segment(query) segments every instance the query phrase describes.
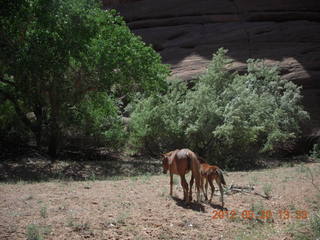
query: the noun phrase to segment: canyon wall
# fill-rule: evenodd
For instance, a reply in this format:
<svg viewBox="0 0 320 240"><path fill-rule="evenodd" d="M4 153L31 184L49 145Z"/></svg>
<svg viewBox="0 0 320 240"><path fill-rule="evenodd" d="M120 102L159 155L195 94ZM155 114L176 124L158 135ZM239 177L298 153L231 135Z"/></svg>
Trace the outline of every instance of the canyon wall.
<svg viewBox="0 0 320 240"><path fill-rule="evenodd" d="M218 48L223 47L229 50L228 54L234 61L232 67L240 71L244 71L246 59L251 58L265 59L268 64L280 66L282 77L303 86L304 103L305 107L311 114L311 121L305 125L305 133L309 135L320 134L320 0L261 0L257 1L249 0L163 0L159 1L151 0L103 0L104 8L108 9L113 8L117 9L124 18L134 33L141 36L144 41L152 45L162 56L164 63L170 64L174 76L187 80L194 78L203 72L211 59L213 54Z"/></svg>

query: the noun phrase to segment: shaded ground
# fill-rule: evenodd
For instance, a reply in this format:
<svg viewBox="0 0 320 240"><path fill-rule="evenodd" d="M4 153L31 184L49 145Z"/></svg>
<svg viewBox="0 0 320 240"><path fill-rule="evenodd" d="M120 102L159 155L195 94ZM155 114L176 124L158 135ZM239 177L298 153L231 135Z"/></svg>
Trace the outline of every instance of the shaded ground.
<svg viewBox="0 0 320 240"><path fill-rule="evenodd" d="M75 150L69 149L62 152L58 158L53 161L47 156L45 152L41 152L28 146L24 147L20 146L15 152L11 149L7 152L0 152L0 181L14 182L21 181L45 181L57 179L62 180L93 180L111 178L118 178L141 175L146 173L151 174L156 174L161 172L161 162L157 159L150 157L134 157L126 156L122 154L108 151L103 148L87 149L81 150L77 149Z"/></svg>
<svg viewBox="0 0 320 240"><path fill-rule="evenodd" d="M227 174L226 179L229 188L233 184L241 186L255 186L254 192L229 192L225 198L225 207L235 218L217 216L221 208L217 191L212 203L191 204L187 205L180 200L183 194L177 177L175 178L174 197L168 196L169 188L169 177L165 175L145 175L121 178L115 177L98 182L93 175L88 181L66 181L65 179L39 183L28 184L24 181L19 181L15 184L5 183L0 184L0 239L24 239L38 233L45 239L237 239L292 239L301 233L313 240L309 226L309 221L314 212L319 210L320 194L314 185L320 185L320 163L304 163L293 166L285 166L278 168L246 172L234 172ZM263 219L256 219L258 212L269 211L273 214L269 220ZM256 212L253 220L246 219L243 214L245 210ZM126 168L139 168L133 163ZM311 170L313 178L313 185L310 173ZM263 198L270 194L270 199ZM62 161L54 164L62 165ZM84 162L83 169L88 164ZM159 165L153 169L159 169Z"/></svg>

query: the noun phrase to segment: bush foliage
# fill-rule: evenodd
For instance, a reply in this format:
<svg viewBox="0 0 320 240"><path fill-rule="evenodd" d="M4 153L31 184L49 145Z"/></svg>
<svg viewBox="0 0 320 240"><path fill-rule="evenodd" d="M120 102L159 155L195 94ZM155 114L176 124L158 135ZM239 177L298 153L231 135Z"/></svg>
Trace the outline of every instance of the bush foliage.
<svg viewBox="0 0 320 240"><path fill-rule="evenodd" d="M56 155L58 147L70 119L75 118L82 129L88 126L87 132L98 134L102 131L104 136L121 138L122 133L118 132L119 122L115 120L118 104L113 99L122 98L125 104L130 101L132 93L141 92L148 94L154 91L164 90L166 86L164 80L168 73L167 67L161 63L160 56L130 31L122 18L113 10L106 11L101 8L101 1L73 0L5 0L1 2L0 19L0 43L1 47L0 64L0 105L4 102L10 102L10 106L0 106L1 111L9 111L14 110L15 116L34 136L38 145L45 145L52 156ZM28 113L33 113L33 119L26 117ZM77 117L70 115L74 112Z"/></svg>
<svg viewBox="0 0 320 240"><path fill-rule="evenodd" d="M76 0L20 0L16 1L4 0L0 12L0 42L2 53L0 57L0 137L27 138L32 134L38 145L47 147L50 155L55 156L65 133L102 137L108 146L119 148L127 143L134 150L156 154L176 148L188 147L211 161L217 162L223 166L236 167L241 163L250 162L257 153L274 151L293 142L300 132L299 127L300 122L308 118L308 114L302 109L300 88L291 82L280 78L278 68L266 66L263 61L250 59L247 63L247 73L241 74L227 70L231 60L225 56L227 50L221 49L215 54L205 73L192 83L194 87L188 88L185 82L177 80L164 81L169 73L168 67L162 64L160 56L131 32L123 20L114 10L106 11L102 10L98 1ZM125 110L130 116L129 132L122 120Z"/></svg>
<svg viewBox="0 0 320 240"><path fill-rule="evenodd" d="M133 106L130 137L129 144L138 151L142 150L155 153L161 151L167 151L175 148L188 147L206 157L210 161L219 162L222 166L237 167L246 162L250 162L257 153L275 151L284 145L294 141L300 132L299 123L308 118L308 114L303 109L301 102L301 88L289 81L280 78L278 68L266 66L263 61L251 59L247 61L247 73L243 74L229 71L227 67L231 60L225 56L227 50L219 49L209 65L207 71L194 82L194 86L188 90L184 82L172 81L168 91L165 95L155 95L139 101ZM234 160L241 159L241 163Z"/></svg>

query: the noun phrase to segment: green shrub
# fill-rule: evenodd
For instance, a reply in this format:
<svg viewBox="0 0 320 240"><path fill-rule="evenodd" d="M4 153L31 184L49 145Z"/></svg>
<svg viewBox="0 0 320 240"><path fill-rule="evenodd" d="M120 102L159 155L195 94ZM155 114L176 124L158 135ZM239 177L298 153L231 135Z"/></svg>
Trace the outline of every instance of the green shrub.
<svg viewBox="0 0 320 240"><path fill-rule="evenodd" d="M26 234L27 240L42 240L43 238L42 230L41 229L38 225L32 224L31 224L27 226L27 230Z"/></svg>
<svg viewBox="0 0 320 240"><path fill-rule="evenodd" d="M265 195L268 199L271 198L272 190L272 185L269 183L267 183L263 185L263 191Z"/></svg>
<svg viewBox="0 0 320 240"><path fill-rule="evenodd" d="M107 105L105 110L99 104L104 101L108 101L114 96L126 102L130 101L132 93L143 92L147 94L165 90L165 80L169 72L168 67L161 63L161 57L152 47L147 45L137 36L132 33L121 16L114 10L103 10L100 0L57 0L53 1L21 0L14 2L7 0L1 2L0 17L0 44L1 48L0 61L0 106L4 99L10 101L22 124L33 134L38 146L44 146L48 148L48 152L51 157L56 157L72 109L84 104L99 105L98 109L89 108L86 114L90 119L90 130L103 125L101 130L107 138L122 138L122 134L114 116L106 117L104 113L108 111L111 104ZM99 103L94 102L100 95L106 95L110 98L103 97ZM26 113L33 113L34 121L26 117ZM87 100L91 103L81 103Z"/></svg>
<svg viewBox="0 0 320 240"><path fill-rule="evenodd" d="M147 98L137 98L135 103L130 106L134 109L131 115L129 145L134 149L138 151L144 151L148 153L156 153L165 149L169 149L173 147L182 147L186 145L184 131L179 106L185 102L186 86L182 81L172 80L169 84L168 91L165 96L157 95L153 95Z"/></svg>
<svg viewBox="0 0 320 240"><path fill-rule="evenodd" d="M16 113L13 105L7 100L2 101L1 96L0 98L0 141L4 140L8 143L12 142L13 143L17 144L21 142L27 141L30 135L19 119Z"/></svg>
<svg viewBox="0 0 320 240"><path fill-rule="evenodd" d="M259 60L248 60L247 74L241 74L229 71L226 67L232 61L225 56L227 50L219 49L209 66L207 71L194 82L194 86L189 91L184 83L175 81L171 83L167 94L160 96L153 96L142 100L133 106L130 139L130 144L138 150L151 146L153 150L164 151L182 147L189 147L201 155L206 156L208 160L232 168L245 166L254 162L258 153L275 151L285 143L293 142L300 132L299 123L308 118L308 114L302 109L300 87L289 81L280 78L277 67L269 67Z"/></svg>
<svg viewBox="0 0 320 240"><path fill-rule="evenodd" d="M310 153L310 157L315 158L313 159L318 159L319 161L320 157L320 144L314 144L313 147L312 151Z"/></svg>
<svg viewBox="0 0 320 240"><path fill-rule="evenodd" d="M112 148L118 148L124 145L126 138L126 132L123 124L121 118L121 114L119 108L119 104L116 99L112 97L106 93L102 92L88 94L81 102L81 103L73 107L69 113L68 117L69 129L75 129L82 130L81 135L100 138L105 144Z"/></svg>
<svg viewBox="0 0 320 240"><path fill-rule="evenodd" d="M40 213L41 217L46 218L48 217L47 207L45 206L44 206L40 209Z"/></svg>

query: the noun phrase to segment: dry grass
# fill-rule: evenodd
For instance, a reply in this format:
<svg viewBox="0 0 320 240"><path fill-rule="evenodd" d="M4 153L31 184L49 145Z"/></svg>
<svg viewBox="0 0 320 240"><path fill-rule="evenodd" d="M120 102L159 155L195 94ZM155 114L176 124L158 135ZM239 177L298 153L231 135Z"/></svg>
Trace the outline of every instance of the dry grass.
<svg viewBox="0 0 320 240"><path fill-rule="evenodd" d="M0 239L26 239L29 234L40 235L39 239L208 239L292 239L296 237L299 226L308 224L309 220L297 219L296 211L305 210L310 216L319 210L320 200L319 193L312 184L306 168L311 169L314 177L314 183L320 185L320 163L311 163L294 166L247 172L233 172L226 176L227 184L254 185L255 191L261 195L250 193L236 193L225 196L225 206L229 212L233 209L237 216L233 219L212 219L212 211L221 209L217 191L211 204L207 203L186 205L180 199L183 194L178 180L174 188L175 198L169 197L169 177L165 175L147 175L136 177L128 177L121 180L115 179L99 181L58 181L28 184L21 182L14 184L0 184ZM271 220L252 220L244 219L241 214L243 210L252 210L256 215L263 210L272 210L273 216ZM286 219L279 218L279 211L286 211L290 212L290 217ZM269 193L269 199L260 196ZM46 231L42 229L51 229Z"/></svg>

